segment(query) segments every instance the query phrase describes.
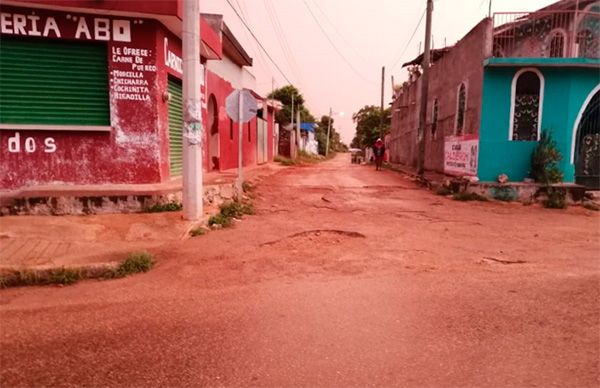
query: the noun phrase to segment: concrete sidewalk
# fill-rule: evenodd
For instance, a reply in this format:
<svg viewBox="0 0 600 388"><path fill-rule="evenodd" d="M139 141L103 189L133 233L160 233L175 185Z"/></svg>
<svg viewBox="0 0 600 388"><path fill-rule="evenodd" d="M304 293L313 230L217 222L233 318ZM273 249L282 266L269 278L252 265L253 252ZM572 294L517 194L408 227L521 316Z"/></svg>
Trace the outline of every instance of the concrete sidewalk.
<svg viewBox="0 0 600 388"><path fill-rule="evenodd" d="M25 268L37 266L76 266L117 261L121 261L131 252L154 248L168 242L172 242L187 237L187 233L194 223L183 220L181 212L162 213L119 214L84 216L12 216L0 217L0 268Z"/></svg>
<svg viewBox="0 0 600 388"><path fill-rule="evenodd" d="M201 223L183 220L181 211L177 212L77 215L53 216L0 216L0 269L42 268L69 266L77 267L122 261L128 253L156 248L166 243L188 238L190 230ZM266 176L271 175L286 167L270 164L245 170L246 181L255 182ZM208 174L204 182L217 183L225 181L234 182L236 174L230 171L225 174ZM217 205L205 206L205 222L209 216L219 211Z"/></svg>

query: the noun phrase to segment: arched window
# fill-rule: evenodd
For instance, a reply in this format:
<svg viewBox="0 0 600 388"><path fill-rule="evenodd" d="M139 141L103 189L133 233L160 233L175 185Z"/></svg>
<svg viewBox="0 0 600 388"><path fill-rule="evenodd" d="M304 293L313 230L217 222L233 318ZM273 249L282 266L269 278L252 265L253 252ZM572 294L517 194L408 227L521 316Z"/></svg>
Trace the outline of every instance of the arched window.
<svg viewBox="0 0 600 388"><path fill-rule="evenodd" d="M548 49L548 56L552 58L560 58L565 57L565 47L566 47L565 43L566 41L564 32L560 30L556 30L550 33L550 37Z"/></svg>
<svg viewBox="0 0 600 388"><path fill-rule="evenodd" d="M537 141L539 138L543 97L544 81L542 74L537 69L523 69L516 74L513 80L512 89L511 122L511 128L510 139L517 141Z"/></svg>
<svg viewBox="0 0 600 388"><path fill-rule="evenodd" d="M439 105L438 99L436 98L433 103L432 112L432 119L431 130L432 138L436 140L437 125L438 123Z"/></svg>
<svg viewBox="0 0 600 388"><path fill-rule="evenodd" d="M456 123L455 128L455 135L460 136L463 134L465 125L467 101L467 94L466 85L462 82L458 90L457 101Z"/></svg>

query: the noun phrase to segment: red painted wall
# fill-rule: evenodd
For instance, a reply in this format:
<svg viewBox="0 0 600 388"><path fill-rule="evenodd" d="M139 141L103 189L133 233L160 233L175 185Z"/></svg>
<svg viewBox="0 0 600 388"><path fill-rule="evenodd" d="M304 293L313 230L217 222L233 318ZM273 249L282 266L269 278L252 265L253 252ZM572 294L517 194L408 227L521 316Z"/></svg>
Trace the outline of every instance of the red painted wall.
<svg viewBox="0 0 600 388"><path fill-rule="evenodd" d="M181 59L181 40L156 21L151 20L49 11L36 9L35 14L43 18L54 17L60 27L61 39L74 40L76 25L73 16L88 18L88 25L93 26L93 18L109 18L130 21L131 42L106 41L110 84L110 132L67 131L63 130L0 130L0 190L10 190L28 186L57 183L79 184L138 183L156 183L169 179L168 103L163 99L169 75L181 79L181 73L172 62L166 63L168 52ZM225 99L234 90L230 83L210 71L206 71L206 87L202 87L203 97L203 135L204 168L210 167L206 104L211 93L215 96L218 106L220 170L236 168L238 164L238 126L234 123L233 139L230 138L230 122L225 110ZM251 123L251 135L248 141L248 124L244 124L243 139L244 166L254 165L257 158L257 124L254 118ZM123 82L142 80L148 92L130 93ZM146 67L140 71L132 69L133 64L120 62L120 58L138 56ZM8 145L9 139L14 139L18 131L21 152L9 152ZM269 132L268 158L272 160L272 143L273 139L272 116L268 116ZM2 6L3 12L25 14L32 14L29 9ZM56 146L56 152L46 152L45 143L50 137ZM25 150L25 141L36 144L36 149L30 153ZM133 55L125 55L131 48L146 50ZM58 39L52 33L44 39Z"/></svg>
<svg viewBox="0 0 600 388"><path fill-rule="evenodd" d="M117 62L113 53L119 50L123 53L126 47L148 50L140 57L144 65L156 66L155 34L156 24L151 20L133 19L118 17L113 19L126 20L130 22L131 42L106 41L108 57L108 69L111 82L110 100L111 132L100 132L5 130L0 130L0 189L14 189L19 187L50 183L76 183L81 184L104 183L145 183L160 181L158 135L155 124L157 117L156 71L124 73L123 77L114 71L131 71L131 64ZM77 23L66 15L85 17L89 27L93 26L93 18L101 16L36 10L36 14L42 18L53 17L59 26L62 39L74 39ZM140 79L147 82L148 93L137 93L144 101L126 100L122 98L124 94L115 89L118 85L114 83L116 79ZM8 141L18 133L23 147L24 140L31 137L37 146L36 151L9 152ZM53 138L56 146L56 152L46 152L41 146L48 138ZM3 12L30 15L29 10L3 6ZM51 31L45 39L58 39ZM84 33L79 40L88 40ZM132 78L127 75L136 75L142 78Z"/></svg>

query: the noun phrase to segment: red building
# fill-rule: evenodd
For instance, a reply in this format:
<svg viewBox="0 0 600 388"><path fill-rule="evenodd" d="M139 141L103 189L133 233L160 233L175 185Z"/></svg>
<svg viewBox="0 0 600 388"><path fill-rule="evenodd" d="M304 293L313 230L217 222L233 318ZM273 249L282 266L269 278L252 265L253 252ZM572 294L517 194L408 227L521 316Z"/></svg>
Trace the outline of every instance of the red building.
<svg viewBox="0 0 600 388"><path fill-rule="evenodd" d="M150 1L116 0L45 0L3 1L0 12L0 190L12 190L44 184L136 184L165 182L180 176L182 168L182 57L181 36L182 0ZM252 87L253 76L245 69L253 62L219 15L203 15L199 20L201 27L201 61L204 66L203 111L204 170L222 170L237 167L238 129L225 112L225 99L235 88ZM255 94L259 99L259 116L244 126L244 165L251 165L272 160L274 136L273 105Z"/></svg>

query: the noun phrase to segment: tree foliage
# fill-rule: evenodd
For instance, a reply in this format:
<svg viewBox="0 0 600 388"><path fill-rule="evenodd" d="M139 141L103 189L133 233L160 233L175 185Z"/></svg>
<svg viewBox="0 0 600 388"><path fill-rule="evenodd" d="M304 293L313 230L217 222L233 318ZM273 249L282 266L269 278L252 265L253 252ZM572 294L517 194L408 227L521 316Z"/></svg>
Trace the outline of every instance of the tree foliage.
<svg viewBox="0 0 600 388"><path fill-rule="evenodd" d="M268 95L268 98L278 100L283 103L283 109L276 114L276 121L281 125L287 125L291 123L292 103L292 98L293 96L294 108L294 120L298 109L300 110L301 122L314 122L316 121L314 117L306 107L304 106L305 100L299 89L292 85L286 85L286 86L276 89Z"/></svg>
<svg viewBox="0 0 600 388"><path fill-rule="evenodd" d="M301 122L318 124L315 130L315 138L319 144L319 153L325 156L327 144L327 132L329 121L329 116L325 115L318 121L304 105L305 100L299 89L292 85L287 85L277 89L268 95L268 98L279 100L283 105L282 109L276 114L276 120L282 127L291 123L292 95L294 102L294 120L295 122L296 111L300 111ZM332 117L331 122L331 128L329 138L329 150L330 152L347 150L347 146L341 142L341 137L334 127L334 120Z"/></svg>
<svg viewBox="0 0 600 388"><path fill-rule="evenodd" d="M383 128L380 132L380 121L382 112L379 107L372 105L366 105L352 116L353 120L356 124L356 135L352 142L351 146L355 148L362 148L372 146L379 137L388 133L390 128L391 120L391 108L388 108L383 111Z"/></svg>

